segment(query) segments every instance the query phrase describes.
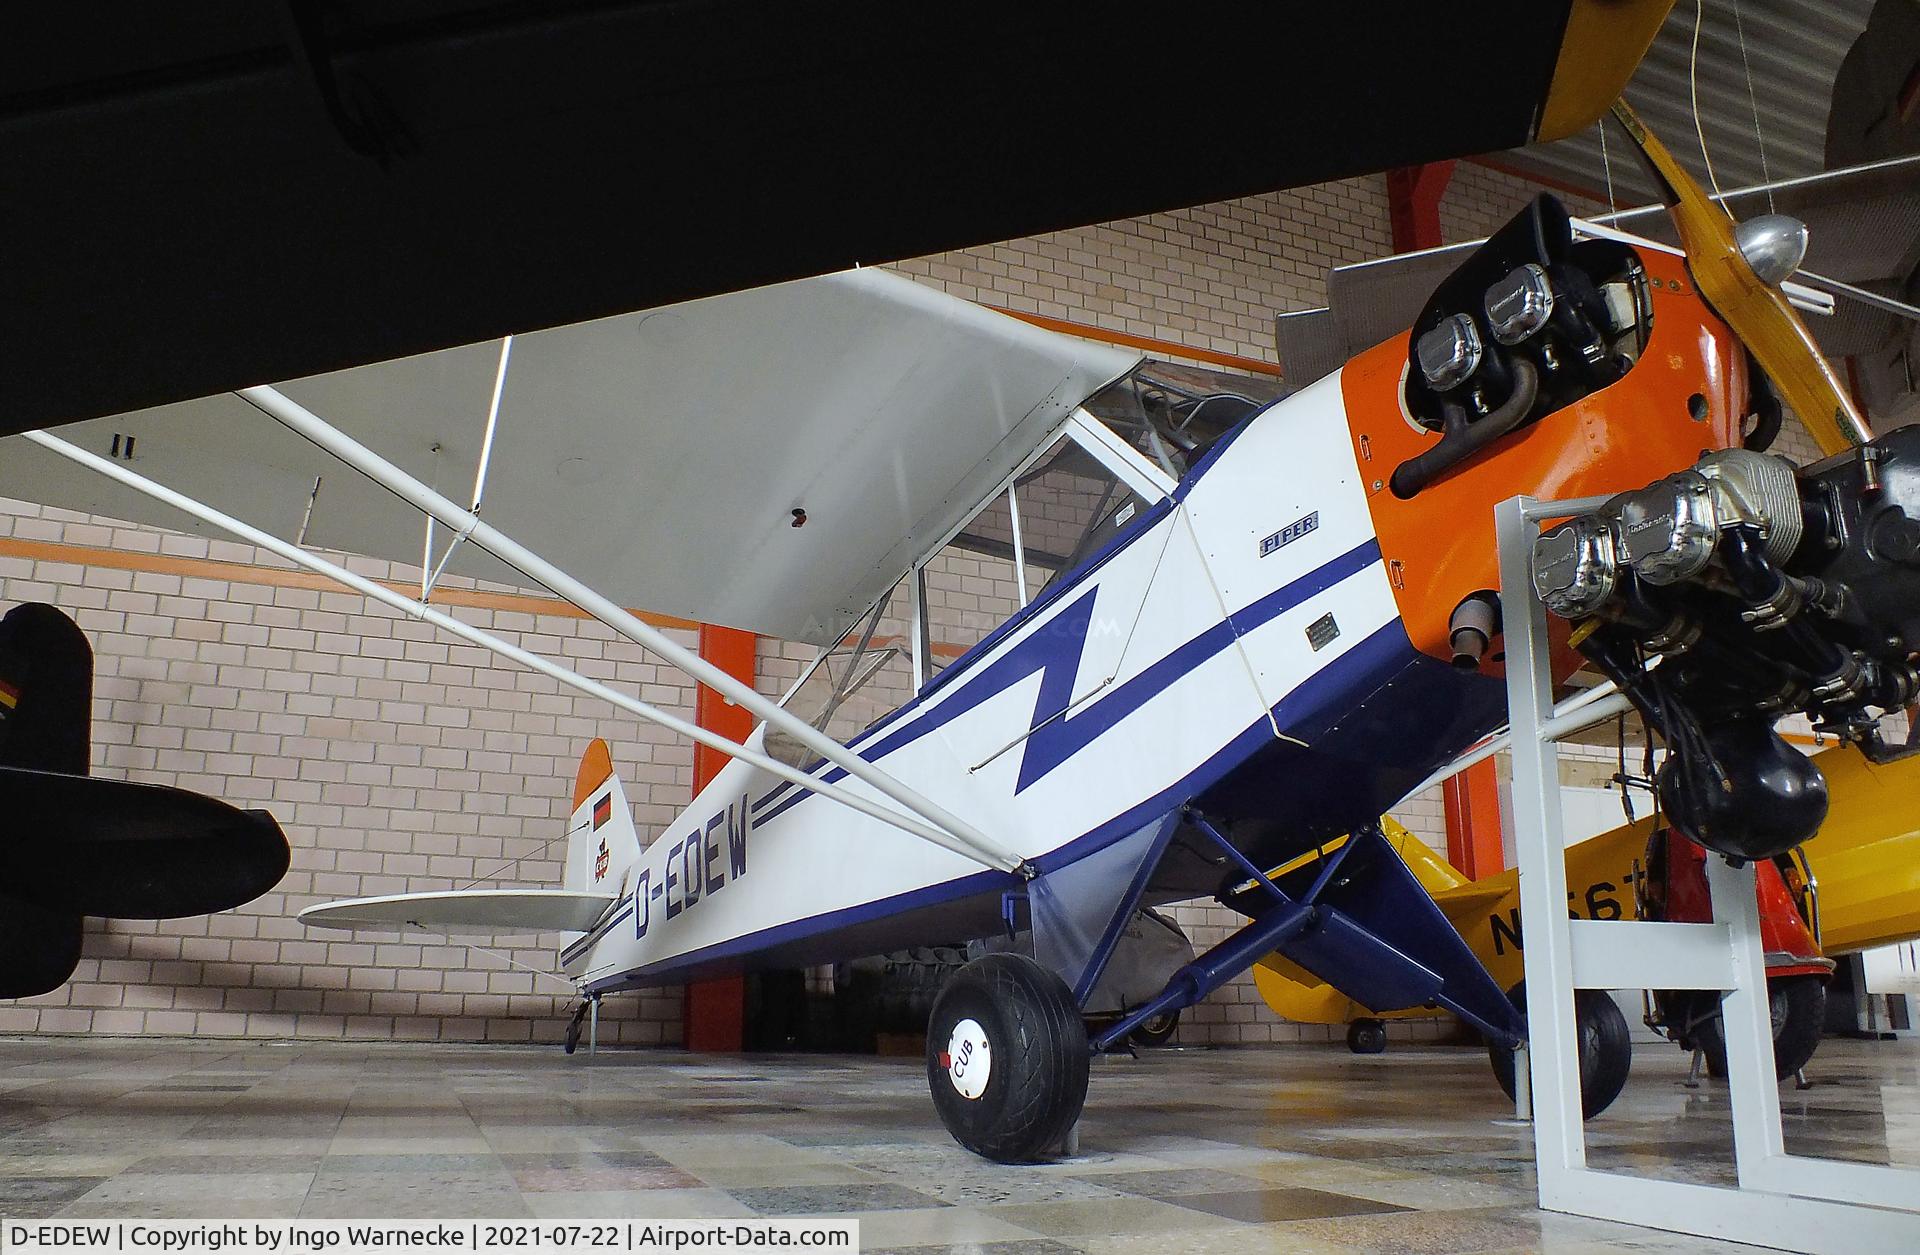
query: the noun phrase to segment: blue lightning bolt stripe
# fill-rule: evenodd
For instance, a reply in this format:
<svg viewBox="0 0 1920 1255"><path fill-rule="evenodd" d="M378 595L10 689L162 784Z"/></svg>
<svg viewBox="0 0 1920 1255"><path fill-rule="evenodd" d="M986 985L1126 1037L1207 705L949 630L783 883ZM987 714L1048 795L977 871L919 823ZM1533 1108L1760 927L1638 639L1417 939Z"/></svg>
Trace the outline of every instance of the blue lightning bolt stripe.
<svg viewBox="0 0 1920 1255"><path fill-rule="evenodd" d="M838 930L923 911L933 912L971 896L991 904L1009 883L1004 872L980 871L888 897L777 924L590 982L588 988L598 993L641 987L680 977L704 964L723 963L792 942L824 936ZM1397 618L1353 645L1333 663L1313 673L1271 709L1271 717L1285 727L1312 726L1351 710L1360 696L1375 691L1418 657ZM1272 740L1271 725L1263 715L1185 777L1066 844L1035 859L1044 874L1096 852L1219 782ZM1342 789L1365 789L1379 768L1361 762L1358 775L1331 782ZM1391 777L1403 785L1422 776L1431 764L1403 767ZM909 925L899 936L949 935L936 924ZM1456 674L1435 663L1448 677Z"/></svg>
<svg viewBox="0 0 1920 1255"><path fill-rule="evenodd" d="M943 703L859 750L862 758L873 762L927 735L1037 672L1042 676L1029 735L1017 752L1023 752L1015 789L1016 794L1048 774L1130 714L1244 635L1381 560L1377 542L1369 540L1204 630L1076 714L1057 717L1071 699L1099 589L1097 585L968 680ZM754 819L757 827L813 794L799 790ZM847 775L842 768L832 768L820 778L829 784Z"/></svg>

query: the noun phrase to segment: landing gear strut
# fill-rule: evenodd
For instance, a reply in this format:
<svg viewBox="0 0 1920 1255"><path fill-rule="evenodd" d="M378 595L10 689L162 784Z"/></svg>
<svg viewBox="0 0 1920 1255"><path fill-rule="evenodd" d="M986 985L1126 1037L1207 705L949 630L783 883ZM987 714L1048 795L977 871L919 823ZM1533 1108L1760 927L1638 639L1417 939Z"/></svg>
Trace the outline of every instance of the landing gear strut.
<svg viewBox="0 0 1920 1255"><path fill-rule="evenodd" d="M1090 1055L1113 1051L1146 1027L1170 1020L1275 950L1324 977L1361 1005L1387 1011L1434 1005L1452 1011L1511 1054L1523 1034L1523 1021L1374 824L1359 829L1339 847L1287 877L1269 878L1206 816L1189 807L1148 825L1088 858L1039 878L1026 889L1036 959L1007 950L973 960L954 975L935 1002L927 1037L927 1076L936 1110L956 1142L990 1159L1015 1163L1070 1152L1086 1095ZM1225 874L1219 899L1252 917L1247 925L1175 971L1160 992L1088 1036L1082 1003L1097 983L1126 920L1132 916L1176 821L1221 849ZM1011 894L1002 909L1013 932Z"/></svg>

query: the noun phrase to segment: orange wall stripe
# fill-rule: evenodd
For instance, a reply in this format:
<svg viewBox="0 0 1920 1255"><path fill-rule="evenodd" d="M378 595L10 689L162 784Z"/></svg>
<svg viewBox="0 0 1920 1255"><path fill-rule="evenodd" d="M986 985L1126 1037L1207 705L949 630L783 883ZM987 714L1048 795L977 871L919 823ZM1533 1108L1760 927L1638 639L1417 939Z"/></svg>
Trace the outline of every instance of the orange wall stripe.
<svg viewBox="0 0 1920 1255"><path fill-rule="evenodd" d="M332 592L347 590L326 577L307 571L240 562L131 551L94 546L0 537L0 556L248 584ZM441 608L458 607L585 619L591 617L566 601L539 595L443 587L434 590L432 602ZM695 629L700 625L692 620L634 609L634 615L657 627ZM416 599L420 593L417 583L385 580L376 582Z"/></svg>
<svg viewBox="0 0 1920 1255"><path fill-rule="evenodd" d="M239 583L334 592L349 591L325 577L307 571L231 561L139 552L74 544L0 537L0 556ZM584 619L592 617L564 600L536 595L441 587L435 590L432 603L444 609L449 606ZM701 625L696 621L634 609L630 612L653 626L697 630ZM936 642L932 651L941 657L958 658L971 646ZM417 599L418 584L386 580L375 582ZM875 644L905 643L905 637L877 638Z"/></svg>
<svg viewBox="0 0 1920 1255"><path fill-rule="evenodd" d="M1200 348L1162 339L1104 328L1039 314L989 304L988 308L1045 329L1082 338L1206 362L1214 365L1277 378L1282 376L1282 370L1273 363L1250 357Z"/></svg>

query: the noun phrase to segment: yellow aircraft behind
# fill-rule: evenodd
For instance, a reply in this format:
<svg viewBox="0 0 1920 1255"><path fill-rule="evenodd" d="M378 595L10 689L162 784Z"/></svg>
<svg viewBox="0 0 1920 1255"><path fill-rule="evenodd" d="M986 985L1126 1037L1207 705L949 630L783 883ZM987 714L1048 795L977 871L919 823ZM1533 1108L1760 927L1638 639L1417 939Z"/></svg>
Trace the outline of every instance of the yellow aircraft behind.
<svg viewBox="0 0 1920 1255"><path fill-rule="evenodd" d="M1816 881L1818 941L1828 956L1920 937L1920 807L1920 756L1876 766L1857 753L1837 747L1816 756L1830 788L1831 810L1817 837L1802 847ZM1391 818L1384 825L1393 845L1499 984L1508 989L1521 980L1520 913L1516 869L1472 882ZM1582 919L1630 918L1635 913L1635 883L1644 875L1647 840L1654 819L1647 817L1568 848L1569 912ZM1385 1044L1378 1019L1428 1017L1426 1008L1377 1015L1277 955L1269 955L1252 969L1261 994L1275 1014L1294 1022L1350 1025L1349 1046L1369 1054Z"/></svg>

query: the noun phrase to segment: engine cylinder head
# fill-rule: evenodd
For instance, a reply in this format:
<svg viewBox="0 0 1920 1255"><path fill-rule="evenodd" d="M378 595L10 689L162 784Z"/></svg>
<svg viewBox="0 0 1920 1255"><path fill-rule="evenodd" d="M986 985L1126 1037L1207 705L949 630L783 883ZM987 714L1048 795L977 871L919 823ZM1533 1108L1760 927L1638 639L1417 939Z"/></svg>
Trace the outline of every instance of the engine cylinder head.
<svg viewBox="0 0 1920 1255"><path fill-rule="evenodd" d="M1617 564L1613 531L1592 516L1583 516L1546 531L1535 542L1532 569L1536 593L1552 612L1566 618L1582 618L1595 612L1613 596L1617 581Z"/></svg>

